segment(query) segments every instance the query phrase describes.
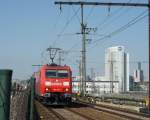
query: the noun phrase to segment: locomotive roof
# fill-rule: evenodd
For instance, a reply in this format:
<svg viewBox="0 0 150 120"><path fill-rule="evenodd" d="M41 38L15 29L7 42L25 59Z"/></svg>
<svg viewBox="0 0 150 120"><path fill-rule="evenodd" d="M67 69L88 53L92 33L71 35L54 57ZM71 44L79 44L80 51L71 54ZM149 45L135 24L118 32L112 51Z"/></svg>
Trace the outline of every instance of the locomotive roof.
<svg viewBox="0 0 150 120"><path fill-rule="evenodd" d="M70 67L66 65L63 66L55 64L47 64L45 65L44 65L40 68L43 69L70 69Z"/></svg>

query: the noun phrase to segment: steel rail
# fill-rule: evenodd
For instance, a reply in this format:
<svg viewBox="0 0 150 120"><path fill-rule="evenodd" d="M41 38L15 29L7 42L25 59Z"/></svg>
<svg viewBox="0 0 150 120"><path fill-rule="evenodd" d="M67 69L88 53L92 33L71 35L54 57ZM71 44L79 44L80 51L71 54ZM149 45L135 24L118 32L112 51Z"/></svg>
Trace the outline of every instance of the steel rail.
<svg viewBox="0 0 150 120"><path fill-rule="evenodd" d="M83 102L79 101L77 103L83 104L88 106L96 110L101 111L102 111L112 114L123 117L133 119L139 120L143 120L143 117L148 118L149 120L150 116L150 115L146 114L140 114L133 112L125 110L124 112L123 108L121 111L121 109L117 109L113 107L103 106L105 105L102 106L94 104L92 104L85 102L81 101ZM134 116L132 115L136 115L136 119ZM125 113L127 114L124 114Z"/></svg>

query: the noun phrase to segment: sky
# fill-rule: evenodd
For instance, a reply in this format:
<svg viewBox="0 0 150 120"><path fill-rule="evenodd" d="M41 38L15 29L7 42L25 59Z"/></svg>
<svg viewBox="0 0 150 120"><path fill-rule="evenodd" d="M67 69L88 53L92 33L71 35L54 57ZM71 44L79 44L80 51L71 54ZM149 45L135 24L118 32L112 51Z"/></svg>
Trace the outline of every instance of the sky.
<svg viewBox="0 0 150 120"><path fill-rule="evenodd" d="M80 24L81 22L80 7L76 6L62 5L60 11L60 6L54 4L54 0L0 0L0 69L13 69L13 79L18 79L22 80L27 79L40 68L31 65L39 65L44 64L49 62L49 57L46 49L51 46L51 47L60 48L65 51L62 57L64 60L61 64L66 64L71 66L74 76L78 74L78 64L81 59L81 52L82 44L81 35L76 33L81 33L81 28ZM125 47L125 51L130 54L130 74L133 74L133 70L137 68L137 62L142 60L142 68L144 72L146 80L148 76L148 25L147 8L135 7L124 7L84 6L84 23L86 23L88 28L97 28L96 32L91 31L86 37L90 41L87 41L87 72L89 75L92 67L97 75L104 75L105 67L105 50L109 47L113 46L120 45ZM87 1L112 2L126 2L143 3L147 3L147 0L84 0ZM144 17L135 24L128 27L121 32L114 32L131 21L137 17ZM112 36L108 35L113 32ZM55 60L57 63L57 58Z"/></svg>

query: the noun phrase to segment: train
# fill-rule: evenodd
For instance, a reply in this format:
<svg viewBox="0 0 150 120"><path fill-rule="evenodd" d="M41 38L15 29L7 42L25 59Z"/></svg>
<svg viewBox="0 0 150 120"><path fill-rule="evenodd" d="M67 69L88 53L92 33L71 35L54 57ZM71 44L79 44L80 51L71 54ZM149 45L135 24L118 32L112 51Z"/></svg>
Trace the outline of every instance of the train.
<svg viewBox="0 0 150 120"><path fill-rule="evenodd" d="M44 65L40 68L38 72L35 73L35 95L37 99L47 104L53 105L53 104L57 105L66 104L71 104L72 99L71 94L72 96L72 72L70 67L66 65L63 66L52 63L53 64L48 64Z"/></svg>

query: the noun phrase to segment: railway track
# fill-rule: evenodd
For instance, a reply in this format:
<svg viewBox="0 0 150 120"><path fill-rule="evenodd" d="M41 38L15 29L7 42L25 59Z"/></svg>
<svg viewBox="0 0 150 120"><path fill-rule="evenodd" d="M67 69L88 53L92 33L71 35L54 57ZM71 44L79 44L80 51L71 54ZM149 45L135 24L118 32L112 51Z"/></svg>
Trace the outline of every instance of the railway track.
<svg viewBox="0 0 150 120"><path fill-rule="evenodd" d="M102 105L92 104L88 104L90 103L78 101L77 103L88 105L90 107L99 111L101 111L116 115L122 117L133 120L150 120L150 115L141 113L133 112L135 111L130 111L126 109L123 109L110 106Z"/></svg>
<svg viewBox="0 0 150 120"><path fill-rule="evenodd" d="M68 110L70 111L81 116L85 116L83 117L88 119L86 120L126 120L126 119L119 117L115 115L111 115L105 112L95 110L95 109L88 107L86 109L84 108L79 108L81 109L72 108Z"/></svg>
<svg viewBox="0 0 150 120"><path fill-rule="evenodd" d="M41 120L111 120L109 119L114 120L149 120L149 118L141 116L140 117L136 115L129 115L129 113L122 112L118 111L111 110L111 109L98 106L90 105L92 104L82 103L80 102L72 104L71 106L45 106L40 103L36 101L35 103L38 108L37 111Z"/></svg>
<svg viewBox="0 0 150 120"><path fill-rule="evenodd" d="M59 114L55 113L56 112L51 109L47 109L44 105L37 101L35 101L35 105L36 111L38 116L37 117L38 120L65 120L65 118Z"/></svg>
<svg viewBox="0 0 150 120"><path fill-rule="evenodd" d="M53 111L55 111L55 113L60 115L64 117L65 120L92 120L90 119L89 118L82 115L77 114L71 111L66 108L53 108Z"/></svg>
<svg viewBox="0 0 150 120"><path fill-rule="evenodd" d="M37 101L35 101L36 111L37 109L38 119L41 120L91 120L86 118L85 117L85 116L80 115L76 114L71 111L67 109L69 107L59 106L45 106Z"/></svg>

